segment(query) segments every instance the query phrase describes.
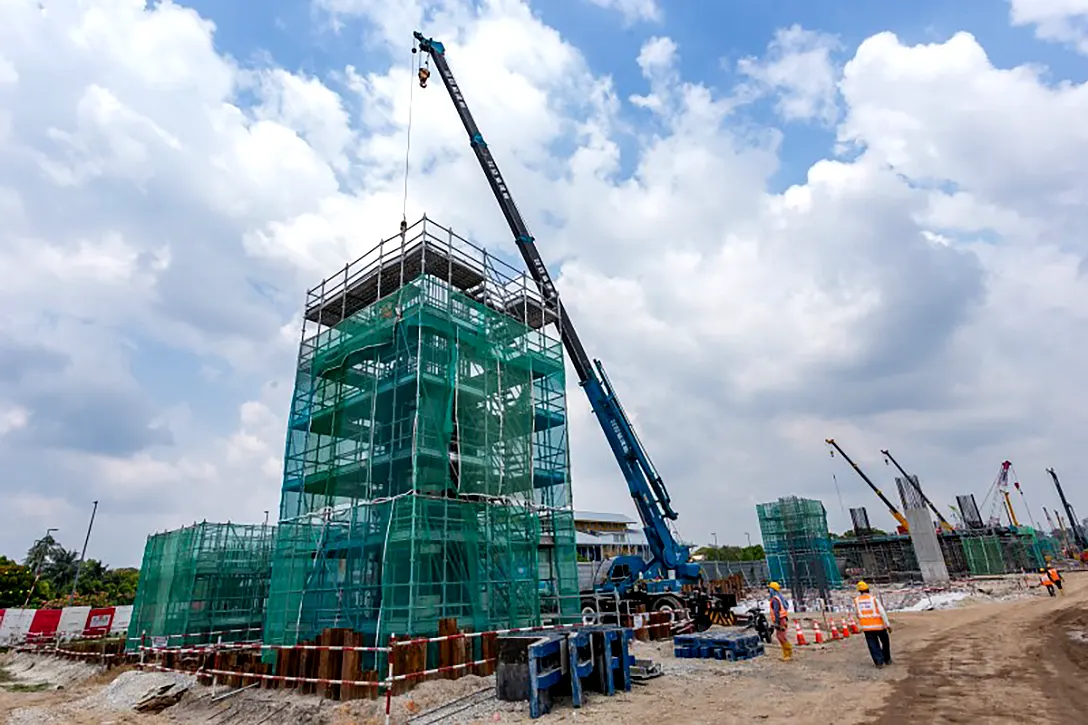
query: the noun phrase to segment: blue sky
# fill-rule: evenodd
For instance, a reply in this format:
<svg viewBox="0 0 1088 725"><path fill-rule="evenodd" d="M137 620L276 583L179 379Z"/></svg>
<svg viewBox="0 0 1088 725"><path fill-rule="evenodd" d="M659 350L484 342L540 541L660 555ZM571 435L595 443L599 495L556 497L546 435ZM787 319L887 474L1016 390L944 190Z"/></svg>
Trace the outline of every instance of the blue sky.
<svg viewBox="0 0 1088 725"><path fill-rule="evenodd" d="M788 493L824 498L835 529L846 528L832 472L848 505L878 506L822 449L831 434L866 466L884 468L876 450L889 446L913 465L943 501L971 489L981 497L1003 459L1015 461L1035 507L1055 504L1042 469L1054 465L1072 489L1088 469L1077 457L1075 438L1088 409L1074 382L1088 359L1084 219L1088 56L1082 16L1036 0L913 3L600 0L535 1L413 0L394 5L368 0L201 0L149 6L131 0L19 2L0 6L0 252L0 305L0 487L11 504L0 515L0 553L19 554L49 525L76 546L92 499L102 501L90 555L135 565L146 533L203 519L255 520L277 507L286 418L305 289L397 228L402 200L411 36L417 25L447 43L451 63L592 352L602 358L672 490L685 538L739 542L756 529L754 503ZM509 235L440 84L413 98L409 218L428 215L509 257ZM579 390L570 388L573 481L579 508L633 510Z"/></svg>

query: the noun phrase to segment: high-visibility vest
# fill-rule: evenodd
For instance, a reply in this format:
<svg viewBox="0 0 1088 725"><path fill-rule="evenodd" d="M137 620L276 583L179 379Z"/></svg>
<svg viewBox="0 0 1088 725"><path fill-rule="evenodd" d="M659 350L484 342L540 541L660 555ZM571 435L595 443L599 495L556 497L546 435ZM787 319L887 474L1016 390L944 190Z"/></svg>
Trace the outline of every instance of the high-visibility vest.
<svg viewBox="0 0 1088 725"><path fill-rule="evenodd" d="M862 631L880 631L885 629L884 621L878 609L875 597L870 594L861 594L854 599L855 606L857 613L859 625Z"/></svg>
<svg viewBox="0 0 1088 725"><path fill-rule="evenodd" d="M1058 582L1061 578L1057 570L1053 568L1047 570L1050 579L1054 582Z"/></svg>
<svg viewBox="0 0 1088 725"><path fill-rule="evenodd" d="M780 594L776 593L770 598L769 605L771 624L777 626L788 619L788 614L786 602ZM779 605L776 612L775 601L777 601Z"/></svg>
<svg viewBox="0 0 1088 725"><path fill-rule="evenodd" d="M1041 585L1049 587L1053 586L1054 583L1051 578L1049 574L1045 574L1041 576Z"/></svg>

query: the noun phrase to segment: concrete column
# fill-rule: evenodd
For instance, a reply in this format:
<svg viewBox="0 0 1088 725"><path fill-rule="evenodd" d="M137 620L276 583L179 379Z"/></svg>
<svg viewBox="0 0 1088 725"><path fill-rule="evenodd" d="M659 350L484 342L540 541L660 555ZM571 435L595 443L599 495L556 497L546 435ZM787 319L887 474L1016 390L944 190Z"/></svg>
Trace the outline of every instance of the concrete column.
<svg viewBox="0 0 1088 725"><path fill-rule="evenodd" d="M936 532L928 510L924 508L907 508L904 513L910 528L910 535L924 583L928 585L948 584L950 578Z"/></svg>

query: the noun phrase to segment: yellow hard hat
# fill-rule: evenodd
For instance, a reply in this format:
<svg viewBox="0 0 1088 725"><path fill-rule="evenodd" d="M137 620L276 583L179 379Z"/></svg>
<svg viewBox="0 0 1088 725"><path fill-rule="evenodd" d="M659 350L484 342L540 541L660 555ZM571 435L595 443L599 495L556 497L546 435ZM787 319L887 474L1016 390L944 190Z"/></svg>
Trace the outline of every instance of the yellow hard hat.
<svg viewBox="0 0 1088 725"><path fill-rule="evenodd" d="M768 586L772 589L776 591L780 591L781 587L779 583L775 581L771 581Z"/></svg>
<svg viewBox="0 0 1088 725"><path fill-rule="evenodd" d="M856 587L859 592L868 591L870 586L864 581L859 581L856 586Z"/></svg>

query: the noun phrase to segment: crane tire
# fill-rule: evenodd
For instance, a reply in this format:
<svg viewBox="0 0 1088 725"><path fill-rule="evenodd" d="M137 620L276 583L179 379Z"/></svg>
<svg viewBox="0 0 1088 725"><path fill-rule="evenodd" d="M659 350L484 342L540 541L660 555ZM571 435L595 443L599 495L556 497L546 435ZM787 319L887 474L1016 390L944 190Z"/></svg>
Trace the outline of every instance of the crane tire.
<svg viewBox="0 0 1088 725"><path fill-rule="evenodd" d="M599 622L600 616L595 599L583 599L581 603L581 616L583 625L594 625Z"/></svg>
<svg viewBox="0 0 1088 725"><path fill-rule="evenodd" d="M668 612L670 616L670 624L674 623L679 619L679 614L683 609L683 605L680 599L673 595L663 595L654 602L652 609L656 612Z"/></svg>

